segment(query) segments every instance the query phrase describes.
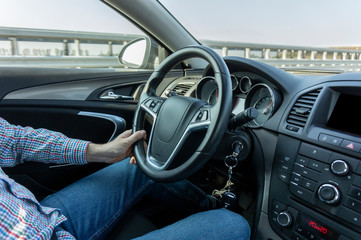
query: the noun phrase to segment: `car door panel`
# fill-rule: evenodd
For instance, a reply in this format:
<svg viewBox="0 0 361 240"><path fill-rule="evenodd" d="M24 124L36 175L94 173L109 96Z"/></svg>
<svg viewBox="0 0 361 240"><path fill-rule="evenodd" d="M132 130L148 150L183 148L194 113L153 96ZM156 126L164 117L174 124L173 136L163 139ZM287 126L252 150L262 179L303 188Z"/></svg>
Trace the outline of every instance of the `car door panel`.
<svg viewBox="0 0 361 240"><path fill-rule="evenodd" d="M136 98L139 93L139 86L143 86L150 75L150 71L139 72L135 71L120 71L77 69L52 69L40 68L36 69L28 68L0 68L0 81L3 86L0 91L0 116L13 124L38 128L45 128L63 133L69 137L86 140L97 143L105 143L126 129L130 129L137 101L128 99L124 100L101 99L100 96L104 91L111 90L118 94ZM65 165L61 166L31 162L27 162L12 168L3 168L8 175L27 187L40 199L93 172L107 166L103 164L89 164L82 166ZM172 76L179 76L182 72L176 72Z"/></svg>

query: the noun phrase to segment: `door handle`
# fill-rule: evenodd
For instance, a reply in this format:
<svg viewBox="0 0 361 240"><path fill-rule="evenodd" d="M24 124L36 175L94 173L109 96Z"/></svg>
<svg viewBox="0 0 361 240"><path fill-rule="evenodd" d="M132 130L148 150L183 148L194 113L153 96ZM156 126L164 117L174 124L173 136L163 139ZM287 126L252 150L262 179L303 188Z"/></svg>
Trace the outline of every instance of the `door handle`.
<svg viewBox="0 0 361 240"><path fill-rule="evenodd" d="M134 98L130 96L127 96L116 94L112 91L109 91L109 90L105 92L100 96L100 99L107 100L134 100Z"/></svg>

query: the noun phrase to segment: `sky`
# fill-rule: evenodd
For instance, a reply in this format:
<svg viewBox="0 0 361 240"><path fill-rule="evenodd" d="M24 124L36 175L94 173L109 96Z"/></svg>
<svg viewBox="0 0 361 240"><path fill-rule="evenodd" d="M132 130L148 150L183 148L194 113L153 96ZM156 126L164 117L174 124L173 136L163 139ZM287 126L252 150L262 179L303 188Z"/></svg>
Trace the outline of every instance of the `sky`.
<svg viewBox="0 0 361 240"><path fill-rule="evenodd" d="M361 0L356 0L161 0L164 6L198 39L259 43L306 46L361 46L361 40ZM116 12L97 0L0 0L1 5L0 12L0 26L66 30L140 34L140 31L120 17Z"/></svg>

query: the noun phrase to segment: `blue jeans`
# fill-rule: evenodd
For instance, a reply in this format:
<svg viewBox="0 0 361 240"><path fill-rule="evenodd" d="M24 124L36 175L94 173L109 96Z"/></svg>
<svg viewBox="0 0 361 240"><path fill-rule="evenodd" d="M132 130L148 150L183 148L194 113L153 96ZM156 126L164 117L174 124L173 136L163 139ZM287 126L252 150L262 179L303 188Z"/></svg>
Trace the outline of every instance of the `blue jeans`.
<svg viewBox="0 0 361 240"><path fill-rule="evenodd" d="M148 196L166 202L185 209L193 208L202 211L210 208L211 202L205 193L192 184L185 180L174 183L161 183L155 182L144 175L138 167L129 165L128 161L126 160L109 166L84 178L49 196L40 202L44 206L60 208L68 220L60 226L80 240L87 239L103 239L109 232L119 219L143 197ZM150 233L138 239L158 239L162 236L166 236L171 239L192 239L210 239L214 238L233 239L249 239L250 230L247 222L239 215L223 209L208 211L193 215L174 224Z"/></svg>

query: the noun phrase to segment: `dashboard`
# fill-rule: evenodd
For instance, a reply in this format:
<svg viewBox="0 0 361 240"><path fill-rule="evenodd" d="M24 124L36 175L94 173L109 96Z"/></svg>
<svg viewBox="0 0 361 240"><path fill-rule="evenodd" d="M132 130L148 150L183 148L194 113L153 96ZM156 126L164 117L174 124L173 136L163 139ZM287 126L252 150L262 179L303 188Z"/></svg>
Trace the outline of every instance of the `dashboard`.
<svg viewBox="0 0 361 240"><path fill-rule="evenodd" d="M257 184L259 200L256 239L285 239L352 240L361 239L361 117L356 108L361 102L361 73L347 73L335 75L293 75L262 63L235 57L227 57L225 60L231 74L233 103L232 115L236 115L248 108L253 107L258 111L258 117L242 128L253 136L250 158ZM185 96L200 98L212 106L217 100L217 89L211 69L206 69L201 77L185 76L169 84L164 92L163 96L172 91Z"/></svg>
<svg viewBox="0 0 361 240"><path fill-rule="evenodd" d="M232 115L236 115L249 108L253 108L257 110L258 113L256 118L246 124L249 127L253 128L262 127L265 123L277 110L282 100L282 98L278 91L275 87L271 87L268 80L261 76L252 72L242 71L238 72L236 71L231 73L230 77L232 84L232 92L233 100ZM212 106L218 101L218 87L211 71L207 70L199 80L195 81L195 78L182 78L171 85L167 89L162 96L166 96L170 93L193 97L197 98L206 102ZM183 90L188 88L188 92Z"/></svg>

